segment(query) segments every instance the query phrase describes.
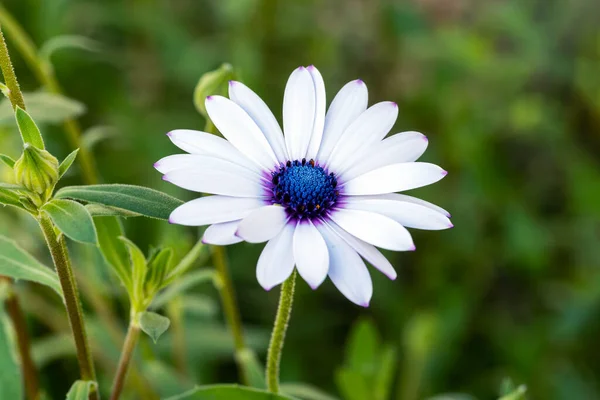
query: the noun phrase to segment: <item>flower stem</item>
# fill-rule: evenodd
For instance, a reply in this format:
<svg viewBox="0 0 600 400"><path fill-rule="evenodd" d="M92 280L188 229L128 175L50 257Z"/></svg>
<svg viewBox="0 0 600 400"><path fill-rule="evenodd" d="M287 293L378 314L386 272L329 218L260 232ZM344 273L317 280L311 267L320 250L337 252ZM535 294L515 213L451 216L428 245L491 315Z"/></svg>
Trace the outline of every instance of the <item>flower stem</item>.
<svg viewBox="0 0 600 400"><path fill-rule="evenodd" d="M294 292L295 288L296 271L294 271L291 276L282 284L279 303L271 338L268 351L266 370L267 384L268 390L273 393L279 393L279 373L281 356L287 329L292 309Z"/></svg>
<svg viewBox="0 0 600 400"><path fill-rule="evenodd" d="M48 91L57 94L62 94L61 88L57 80L52 66L49 61L39 56L39 52L32 40L18 23L0 3L0 23L5 30L7 35L12 41L19 52L40 83L45 86ZM67 139L72 148L79 148L77 159L81 166L83 179L86 184L93 184L97 183L97 177L96 170L93 158L91 154L81 141L81 129L77 121L73 119L69 119L64 122L63 126L67 135ZM4 77L12 95L14 91L9 82L8 78ZM23 98L19 90L20 101L19 106L24 109ZM2 68L4 74L4 65Z"/></svg>
<svg viewBox="0 0 600 400"><path fill-rule="evenodd" d="M244 365L244 364L237 360L241 359L237 355L245 353L246 347L242 329L241 317L238 309L234 290L228 268L228 264L224 248L221 246L211 246L213 261L219 277L219 283L217 286L223 306L225 316L233 337L237 364L241 379L245 385L249 385L249 374Z"/></svg>
<svg viewBox="0 0 600 400"><path fill-rule="evenodd" d="M111 392L110 400L118 400L122 391L129 366L131 360L140 334L140 325L139 325L137 313L135 313L131 319L128 330L122 350L118 368L113 383L112 394Z"/></svg>
<svg viewBox="0 0 600 400"><path fill-rule="evenodd" d="M11 287L8 297L5 301L7 312L11 319L13 324L20 356L22 372L26 391L27 399L32 400L36 400L40 398L39 387L39 383L36 368L31 356L30 349L30 341L25 317L19 303L19 300ZM12 286L11 280L6 277L0 277L0 280L5 280L8 284Z"/></svg>
<svg viewBox="0 0 600 400"><path fill-rule="evenodd" d="M25 104L10 58L6 42L2 31L2 27L0 25L0 67L5 80L6 85L9 90L9 98L14 109L18 106L23 109L25 109Z"/></svg>
<svg viewBox="0 0 600 400"><path fill-rule="evenodd" d="M64 300L70 325L75 343L80 372L82 380L91 381L96 381L96 377L83 318L83 314L77 286L63 235L57 235L54 225L50 219L43 214L38 220L54 263L63 292ZM96 391L90 395L90 399L98 399L98 393Z"/></svg>

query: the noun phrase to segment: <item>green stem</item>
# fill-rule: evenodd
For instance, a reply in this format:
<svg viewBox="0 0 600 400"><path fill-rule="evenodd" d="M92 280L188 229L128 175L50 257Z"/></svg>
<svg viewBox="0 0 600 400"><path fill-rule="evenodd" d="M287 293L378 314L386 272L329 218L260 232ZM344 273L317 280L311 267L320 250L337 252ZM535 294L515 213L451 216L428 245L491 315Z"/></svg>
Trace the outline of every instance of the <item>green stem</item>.
<svg viewBox="0 0 600 400"><path fill-rule="evenodd" d="M54 263L63 292L64 300L70 325L75 343L81 378L87 381L96 381L96 377L83 318L83 313L78 291L64 237L63 235L57 235L54 225L50 219L43 214L38 220ZM98 393L95 392L90 395L90 399L98 399Z"/></svg>
<svg viewBox="0 0 600 400"><path fill-rule="evenodd" d="M295 288L296 270L292 274L283 284L281 288L279 303L268 351L266 370L267 384L268 390L273 393L279 393L279 373L281 356L287 329L292 309L294 292Z"/></svg>
<svg viewBox="0 0 600 400"><path fill-rule="evenodd" d="M249 385L249 373L246 369L244 364L238 360L241 360L238 354L243 354L247 351L243 334L241 319L236 300L235 293L229 272L225 249L221 246L211 246L212 250L213 261L219 278L217 288L219 292L223 306L224 314L233 337L237 364L241 379L244 385Z"/></svg>
<svg viewBox="0 0 600 400"><path fill-rule="evenodd" d="M56 94L62 94L62 90L56 78L53 67L48 61L43 59L39 56L39 52L32 40L18 23L2 5L0 5L0 23L5 30L7 35L13 41L15 46L38 80L49 91ZM81 166L83 178L86 184L93 184L97 183L97 176L94 162L91 153L82 145L81 136L81 128L75 119L69 119L63 124L69 143L72 148L80 148L77 159ZM13 89L10 85L8 79L5 77L7 85L13 94ZM24 108L24 104L16 103L22 108ZM21 103L24 101L21 94Z"/></svg>
<svg viewBox="0 0 600 400"><path fill-rule="evenodd" d="M23 311L20 306L19 300L13 290L9 289L10 290L8 298L5 301L7 312L11 319L13 324L20 356L21 366L25 387L27 399L32 400L36 400L40 398L39 387L39 383L35 365L31 356L30 347L30 342L27 325ZM12 288L12 281L6 277L0 277L0 280L5 280Z"/></svg>
<svg viewBox="0 0 600 400"><path fill-rule="evenodd" d="M118 400L122 391L129 366L131 360L140 334L140 327L138 319L139 314L135 313L131 319L128 330L122 350L118 368L113 383L112 394L111 392L110 400Z"/></svg>
<svg viewBox="0 0 600 400"><path fill-rule="evenodd" d="M0 67L5 80L6 85L9 90L8 96L14 109L18 106L23 109L25 109L25 104L14 70L9 54L6 42L2 31L2 27L0 25Z"/></svg>

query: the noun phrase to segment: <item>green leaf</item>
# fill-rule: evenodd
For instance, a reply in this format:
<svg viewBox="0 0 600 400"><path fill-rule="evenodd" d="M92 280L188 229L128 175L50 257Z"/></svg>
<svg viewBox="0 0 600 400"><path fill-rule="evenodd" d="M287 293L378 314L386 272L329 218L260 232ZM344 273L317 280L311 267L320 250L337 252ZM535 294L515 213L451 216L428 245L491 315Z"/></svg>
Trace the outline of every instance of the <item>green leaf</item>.
<svg viewBox="0 0 600 400"><path fill-rule="evenodd" d="M116 128L112 126L108 126L98 125L100 126L95 126L88 129L82 134L82 146L87 149L91 151L99 142L118 136L118 132Z"/></svg>
<svg viewBox="0 0 600 400"><path fill-rule="evenodd" d="M218 69L206 73L202 75L197 84L194 91L194 104L199 113L206 117L207 115L205 104L205 100L207 96L216 95L226 95L228 90L228 82L234 78L234 74L232 66L230 64L224 63Z"/></svg>
<svg viewBox="0 0 600 400"><path fill-rule="evenodd" d="M525 395L527 391L527 389L525 385L520 385L520 386L510 393L503 396L498 400L521 400L525 399Z"/></svg>
<svg viewBox="0 0 600 400"><path fill-rule="evenodd" d="M376 372L379 352L379 340L376 328L371 321L362 319L358 321L352 329L346 350L346 365L356 371L366 374L372 374Z"/></svg>
<svg viewBox="0 0 600 400"><path fill-rule="evenodd" d="M70 334L66 333L60 333L46 336L33 342L31 348L31 354L35 365L40 369L52 362L63 358L67 358L76 355L76 350L73 345L73 340Z"/></svg>
<svg viewBox="0 0 600 400"><path fill-rule="evenodd" d="M45 92L34 92L32 93L24 93L24 98L27 105L27 111L36 122L40 124L48 123L53 124L63 123L66 120L76 118L85 113L86 109L84 104L78 101L66 97L62 95ZM0 102L0 124L5 126L14 124L14 113L10 101L4 100Z"/></svg>
<svg viewBox="0 0 600 400"><path fill-rule="evenodd" d="M97 390L97 386L96 382L92 381L86 381L78 380L72 385L67 395L66 400L88 400L90 392Z"/></svg>
<svg viewBox="0 0 600 400"><path fill-rule="evenodd" d="M243 366L243 370L246 372L249 383L250 386L259 389L266 389L265 371L256 354L253 350L247 348L243 350L236 353L236 361Z"/></svg>
<svg viewBox="0 0 600 400"><path fill-rule="evenodd" d="M41 209L48 214L61 232L71 239L79 242L93 244L97 244L97 236L92 217L83 205L74 201L62 199L54 199L44 205Z"/></svg>
<svg viewBox="0 0 600 400"><path fill-rule="evenodd" d="M79 149L77 149L72 152L60 163L59 168L59 178L60 178L66 173L73 163L74 162L79 151Z"/></svg>
<svg viewBox="0 0 600 400"><path fill-rule="evenodd" d="M111 267L127 290L131 297L133 294L133 288L129 255L127 247L124 242L120 239L124 234L122 226L118 218L114 217L93 217L98 237L98 242L99 248L107 264Z"/></svg>
<svg viewBox="0 0 600 400"><path fill-rule="evenodd" d="M23 210L25 209L21 203L19 199L19 195L10 190L4 189L0 185L0 205L5 206L13 206Z"/></svg>
<svg viewBox="0 0 600 400"><path fill-rule="evenodd" d="M114 207L106 206L99 204L91 203L84 205L92 217L112 216L119 217L125 217L123 218L132 217L138 217L142 215L140 214Z"/></svg>
<svg viewBox="0 0 600 400"><path fill-rule="evenodd" d="M0 306L0 399L23 399L21 371L17 355L15 338L13 328L5 311L3 306ZM0 257L2 257L2 252L0 252Z"/></svg>
<svg viewBox="0 0 600 400"><path fill-rule="evenodd" d="M168 398L167 400L294 400L294 398L286 395L269 393L269 392L262 390L234 385L210 385L206 386L201 386L180 395ZM362 400L369 399L367 397Z"/></svg>
<svg viewBox="0 0 600 400"><path fill-rule="evenodd" d="M447 394L442 394L427 398L427 400L476 400L476 398L468 394L460 393L445 393Z"/></svg>
<svg viewBox="0 0 600 400"><path fill-rule="evenodd" d="M132 268L131 278L132 282L132 289L131 298L134 308L142 306L140 305L145 299L144 288L145 278L147 271L147 267L146 260L142 251L131 241L125 237L118 238L124 243L128 251L129 255L130 264ZM135 311L142 311L140 308Z"/></svg>
<svg viewBox="0 0 600 400"><path fill-rule="evenodd" d="M370 399L372 395L372 386L365 376L358 371L347 368L342 368L336 372L336 383L340 392L345 400L359 400Z"/></svg>
<svg viewBox="0 0 600 400"><path fill-rule="evenodd" d="M28 143L39 149L45 149L44 144L41 133L39 129L35 123L30 115L24 110L17 106L15 110L15 115L18 127L24 144Z"/></svg>
<svg viewBox="0 0 600 400"><path fill-rule="evenodd" d="M326 393L320 389L308 384L300 383L285 383L280 385L282 393L304 400L337 400L339 399Z"/></svg>
<svg viewBox="0 0 600 400"><path fill-rule="evenodd" d="M378 361L378 371L374 377L373 400L386 400L390 398L397 359L397 354L396 350L393 346L389 345L382 351Z"/></svg>
<svg viewBox="0 0 600 400"><path fill-rule="evenodd" d="M168 329L170 325L170 321L168 318L152 312L142 312L140 318L140 326L143 331L156 343L162 334Z"/></svg>
<svg viewBox="0 0 600 400"><path fill-rule="evenodd" d="M53 289L62 297L62 291L57 274L54 271L40 263L32 256L18 246L16 242L3 236L0 236L0 275L4 275L16 279L22 279L42 284L48 286Z"/></svg>
<svg viewBox="0 0 600 400"><path fill-rule="evenodd" d="M78 49L93 52L97 52L101 50L101 44L95 40L79 35L61 35L49 39L42 45L39 51L40 57L49 61L53 53L59 50L66 49Z"/></svg>
<svg viewBox="0 0 600 400"><path fill-rule="evenodd" d="M107 185L72 186L63 188L56 193L55 198L70 198L91 203L96 203L111 207L115 207L143 215L148 217L162 219L168 219L171 212L184 202L161 192L149 188L138 186L118 184Z"/></svg>
<svg viewBox="0 0 600 400"><path fill-rule="evenodd" d="M7 155L1 154L0 155L0 161L2 162L10 168L14 168L14 165L16 161Z"/></svg>

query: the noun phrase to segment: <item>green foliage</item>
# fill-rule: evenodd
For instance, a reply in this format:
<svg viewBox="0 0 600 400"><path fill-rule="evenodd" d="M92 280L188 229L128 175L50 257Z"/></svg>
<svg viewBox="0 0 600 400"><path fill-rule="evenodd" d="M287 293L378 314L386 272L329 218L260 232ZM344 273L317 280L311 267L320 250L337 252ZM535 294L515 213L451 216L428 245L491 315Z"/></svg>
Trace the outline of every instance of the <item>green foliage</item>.
<svg viewBox="0 0 600 400"><path fill-rule="evenodd" d="M128 249L124 242L120 239L124 234L122 225L118 218L109 216L104 216L100 217L94 217L94 222L97 232L99 248L108 266L112 268L121 282L129 293L133 293L133 283L131 277L131 270Z"/></svg>
<svg viewBox="0 0 600 400"><path fill-rule="evenodd" d="M8 156L9 155L0 154L0 161L4 163L7 167L12 168L10 169L14 168L15 160Z"/></svg>
<svg viewBox="0 0 600 400"><path fill-rule="evenodd" d="M397 360L395 348L389 345L382 346L376 328L370 320L359 320L351 330L346 349L346 359L343 367L338 370L336 376L336 382L345 400L355 400L367 398L375 400L388 400L393 382L393 377Z"/></svg>
<svg viewBox="0 0 600 400"><path fill-rule="evenodd" d="M169 318L165 317L153 312L142 312L139 317L140 328L156 343L160 337L166 332L169 327L171 323Z"/></svg>
<svg viewBox="0 0 600 400"><path fill-rule="evenodd" d="M44 141L43 141L41 133L39 129L29 113L17 106L15 110L15 115L17 123L18 128L24 145L29 144L39 149L45 149Z"/></svg>
<svg viewBox="0 0 600 400"><path fill-rule="evenodd" d="M21 370L20 370L17 352L15 337L12 326L7 315L4 310L4 307L0 307L0 399L21 399L23 395ZM2 252L0 248L0 266L2 263ZM4 297L0 295L0 299L3 303ZM0 244L2 243L0 237Z"/></svg>
<svg viewBox="0 0 600 400"><path fill-rule="evenodd" d="M90 381L85 381L79 380L74 382L66 396L66 400L87 400L90 394L93 390L97 390L97 386L96 382Z"/></svg>
<svg viewBox="0 0 600 400"><path fill-rule="evenodd" d="M97 244L97 239L96 230L91 216L85 207L81 204L72 200L60 199L53 199L44 205L41 209L44 212L50 217L59 230L72 240L87 244Z"/></svg>
<svg viewBox="0 0 600 400"><path fill-rule="evenodd" d="M32 93L24 93L25 104L27 105L27 112L37 123L42 124L46 123L55 124L61 123L68 119L75 118L85 113L86 109L85 104L58 94L40 91ZM6 99L0 102L0 125L12 125L14 118L12 108L9 101Z"/></svg>
<svg viewBox="0 0 600 400"><path fill-rule="evenodd" d="M79 151L79 149L77 149L72 152L60 163L59 168L59 179L64 176L64 175L69 169L75 160Z"/></svg>
<svg viewBox="0 0 600 400"><path fill-rule="evenodd" d="M36 259L20 247L15 241L0 235L0 275L8 276L15 279L21 279L38 283L48 286L62 297L62 290L57 276L54 271L38 262Z"/></svg>
<svg viewBox="0 0 600 400"><path fill-rule="evenodd" d="M285 395L277 395L265 391L252 388L243 387L236 385L210 385L208 386L201 386L180 395L171 397L166 400L293 400L293 398Z"/></svg>
<svg viewBox="0 0 600 400"><path fill-rule="evenodd" d="M152 189L138 186L117 184L99 185L77 186L66 187L61 189L56 193L55 197L60 198L68 198L91 203L97 203L103 205L122 209L149 217L161 219L168 219L171 212L183 202L173 197Z"/></svg>
<svg viewBox="0 0 600 400"><path fill-rule="evenodd" d="M229 64L226 63L221 65L218 69L203 74L198 82L194 91L194 104L199 113L206 117L207 115L205 104L206 97L212 95L221 95L226 96L228 91L228 82L234 78L233 67Z"/></svg>
<svg viewBox="0 0 600 400"><path fill-rule="evenodd" d="M281 385L281 389L284 394L300 399L305 400L338 400L337 398L326 393L322 390L314 386L302 383L285 383Z"/></svg>

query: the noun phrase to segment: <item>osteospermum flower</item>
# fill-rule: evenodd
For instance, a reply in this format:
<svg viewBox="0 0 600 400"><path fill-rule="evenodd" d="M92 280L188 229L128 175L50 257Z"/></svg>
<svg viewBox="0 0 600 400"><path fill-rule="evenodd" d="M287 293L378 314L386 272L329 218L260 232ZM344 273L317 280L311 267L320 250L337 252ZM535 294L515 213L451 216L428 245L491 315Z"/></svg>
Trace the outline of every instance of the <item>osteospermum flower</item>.
<svg viewBox="0 0 600 400"><path fill-rule="evenodd" d="M210 225L202 238L205 243L228 245L244 240L251 243L268 242L259 258L256 272L259 283L267 290L285 281L296 267L299 274L314 290L329 276L339 290L354 303L367 307L372 295L372 280L363 259L392 279L396 278L396 271L376 247L397 251L416 250L407 227L434 230L452 227L447 211L420 199L395 193L431 184L443 178L447 172L435 165L415 161L422 155L428 144L427 137L417 132L403 132L385 138L396 121L398 110L396 102L381 102L367 108L368 96L366 85L360 80L351 81L338 92L326 113L326 95L322 77L314 66L297 68L290 76L285 91L283 107L283 133L273 114L259 96L241 82L230 81L228 99L221 96L207 96L205 105L211 120L226 139L201 131L175 130L167 134L175 145L188 153L165 157L154 165L164 175L163 179L187 190L213 194L190 201L171 212L170 223L192 226Z"/></svg>

